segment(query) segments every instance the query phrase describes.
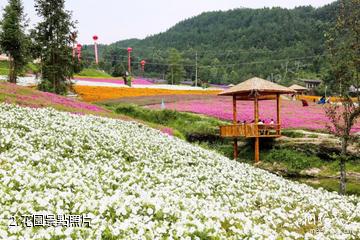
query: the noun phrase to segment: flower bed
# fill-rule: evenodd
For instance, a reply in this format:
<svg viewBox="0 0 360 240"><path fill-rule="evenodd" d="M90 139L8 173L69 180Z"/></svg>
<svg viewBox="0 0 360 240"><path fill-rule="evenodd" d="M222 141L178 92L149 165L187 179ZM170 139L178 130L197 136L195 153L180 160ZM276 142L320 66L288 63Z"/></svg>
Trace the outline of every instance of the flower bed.
<svg viewBox="0 0 360 240"><path fill-rule="evenodd" d="M301 101L295 101L281 100L281 123L283 128L301 128L315 130L326 130L326 125L329 121L324 112L323 106L311 103L308 107L303 107ZM176 101L178 102L165 103L166 108L181 111L197 113L206 115L226 120L233 120L232 103L232 97L220 97L216 96L205 99L184 101L184 100ZM253 121L254 113L253 102L249 101L237 101L237 119L241 121L245 121L249 122ZM269 123L271 119L276 119L276 101L260 101L259 105L260 119L264 120ZM360 132L360 122L354 126L353 131L356 132ZM148 106L154 109L158 109L162 108L160 104Z"/></svg>
<svg viewBox="0 0 360 240"><path fill-rule="evenodd" d="M83 77L79 77L79 76L74 78L75 81L82 81L95 82L106 83L125 84L123 78L99 78ZM142 78L136 78L132 80L132 84L151 85L154 83Z"/></svg>
<svg viewBox="0 0 360 240"><path fill-rule="evenodd" d="M344 197L320 189L316 190L308 186L292 182L251 166L232 161L214 152L205 150L136 123L91 116L80 116L48 109L23 108L12 105L0 104L0 202L0 239L66 239L214 239L334 239L356 239L360 234L360 199L355 197ZM90 228L72 227L9 227L9 218L25 214L67 214L85 215L91 219Z"/></svg>
<svg viewBox="0 0 360 240"><path fill-rule="evenodd" d="M34 89L28 87L24 87L9 83L5 82L0 84L0 103L2 102L35 108L51 107L58 110L63 111L69 112L77 114L92 114L98 116L102 116L120 119L128 120L132 120L125 116L114 113L101 107L83 102L70 98L50 93L38 91ZM166 127L154 125L152 127L156 128L167 134L172 135L172 129Z"/></svg>
<svg viewBox="0 0 360 240"><path fill-rule="evenodd" d="M5 83L0 83L0 102L3 101L9 103L13 103L18 104L23 106L27 106L36 108L43 107L51 107L69 112L73 112L85 114L96 114L109 113L109 111L95 105L93 105L70 98L65 97L50 93L45 92L37 91L33 89L24 87L9 83L3 82Z"/></svg>
<svg viewBox="0 0 360 240"><path fill-rule="evenodd" d="M172 94L170 95L158 95L148 96L128 97L124 97L122 98L102 101L102 103L110 103L115 104L119 103L134 104L140 106L159 104L163 101L167 103L170 102L185 101L192 100L207 99L213 97L213 95L203 94Z"/></svg>
<svg viewBox="0 0 360 240"><path fill-rule="evenodd" d="M80 95L83 100L87 102L91 102L102 101L112 99L117 99L127 97L147 96L166 95L171 95L175 94L179 95L188 94L215 94L219 93L219 90L172 90L166 89L144 88L127 88L107 87L103 87L83 86L75 85L74 88L76 92Z"/></svg>

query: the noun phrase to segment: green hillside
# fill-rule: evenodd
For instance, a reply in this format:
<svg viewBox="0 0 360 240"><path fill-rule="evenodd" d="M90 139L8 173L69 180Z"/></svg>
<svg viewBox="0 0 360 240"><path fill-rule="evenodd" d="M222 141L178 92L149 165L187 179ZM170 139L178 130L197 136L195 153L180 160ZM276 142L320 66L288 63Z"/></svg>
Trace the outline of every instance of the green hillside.
<svg viewBox="0 0 360 240"><path fill-rule="evenodd" d="M186 71L184 79L195 79L195 57L198 53L199 78L214 83L234 83L254 75L276 80L287 85L294 80L301 78L321 77L327 68L324 62L325 41L324 34L329 28L334 20L338 4L334 3L320 8L314 8L310 6L300 7L293 9L272 8L256 9L237 9L226 11L207 12L195 17L182 21L165 32L148 37L142 40L132 39L101 46L101 66L110 73L117 67L126 65L127 47L132 47L133 68L136 73L140 67L138 63L141 59L147 59L146 74L160 76L169 72L169 49L174 48L181 52L183 64ZM92 46L87 46L84 54L90 63L93 58Z"/></svg>
<svg viewBox="0 0 360 240"><path fill-rule="evenodd" d="M75 77L102 77L106 78L111 77L110 75L105 72L95 69L91 68L90 68L86 68L82 70L82 71L75 75Z"/></svg>
<svg viewBox="0 0 360 240"><path fill-rule="evenodd" d="M31 74L38 73L40 70L40 66L37 64L30 62L29 61L20 74L20 76L24 75L27 73ZM0 61L0 75L3 76L7 76L9 73L9 62L7 61Z"/></svg>

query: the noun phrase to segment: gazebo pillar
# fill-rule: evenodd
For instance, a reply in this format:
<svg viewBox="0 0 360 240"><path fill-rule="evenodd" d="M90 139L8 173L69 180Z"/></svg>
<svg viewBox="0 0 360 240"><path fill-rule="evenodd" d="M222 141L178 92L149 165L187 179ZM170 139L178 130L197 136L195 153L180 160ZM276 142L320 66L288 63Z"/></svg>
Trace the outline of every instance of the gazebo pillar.
<svg viewBox="0 0 360 240"><path fill-rule="evenodd" d="M276 95L277 109L277 125L281 125L280 110L280 94L278 94ZM280 135L281 133L279 129L277 129L277 135Z"/></svg>
<svg viewBox="0 0 360 240"><path fill-rule="evenodd" d="M260 159L259 154L259 132L258 128L259 116L259 108L258 99L256 95L255 94L254 103L254 126L256 134L255 135L255 163L258 163Z"/></svg>
<svg viewBox="0 0 360 240"><path fill-rule="evenodd" d="M237 110L236 101L236 97L234 94L233 99L233 124L236 125L237 125ZM238 144L236 136L234 139L234 159L235 161L238 157Z"/></svg>

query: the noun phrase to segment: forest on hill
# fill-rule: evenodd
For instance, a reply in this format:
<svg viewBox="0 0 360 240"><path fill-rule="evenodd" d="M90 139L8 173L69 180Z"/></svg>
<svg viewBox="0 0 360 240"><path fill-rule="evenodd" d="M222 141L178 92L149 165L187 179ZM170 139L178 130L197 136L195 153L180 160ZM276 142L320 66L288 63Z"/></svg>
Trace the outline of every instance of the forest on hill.
<svg viewBox="0 0 360 240"><path fill-rule="evenodd" d="M226 84L235 83L255 75L284 84L289 84L304 78L322 78L326 75L328 67L326 61L325 33L334 23L337 13L338 1L320 8L314 8L310 6L299 7L292 9L275 8L249 9L244 8L224 11L207 12L195 17L180 22L165 32L150 36L142 40L132 39L121 41L108 45L100 45L100 68L115 76L121 75L127 68L127 48L132 46L132 65L134 74L175 80L175 82L183 80L194 80L198 69L198 80L205 82L219 84ZM92 65L94 61L93 45L86 45L83 50L83 57L86 66ZM140 63L142 59L146 60L145 72L141 71Z"/></svg>

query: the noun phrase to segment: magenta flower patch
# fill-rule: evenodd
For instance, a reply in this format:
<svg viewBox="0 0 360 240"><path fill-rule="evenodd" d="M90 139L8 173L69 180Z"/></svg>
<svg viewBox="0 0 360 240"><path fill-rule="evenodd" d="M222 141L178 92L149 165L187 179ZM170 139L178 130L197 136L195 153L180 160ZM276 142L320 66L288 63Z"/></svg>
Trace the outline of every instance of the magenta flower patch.
<svg viewBox="0 0 360 240"><path fill-rule="evenodd" d="M326 130L326 124L330 123L324 112L323 106L312 103L310 103L308 107L303 107L301 101L295 101L281 100L281 123L283 128L298 128L314 130ZM191 100L182 100L171 103L165 103L167 109L173 109L178 111L198 113L225 120L233 120L232 103L232 98L228 97L223 97L215 96L207 99ZM254 120L254 103L251 101L237 101L237 121L243 121L250 122ZM276 120L276 101L260 101L259 104L259 118L267 123L272 119ZM352 132L360 132L360 121L353 128ZM150 108L157 109L161 109L161 104L148 106Z"/></svg>

